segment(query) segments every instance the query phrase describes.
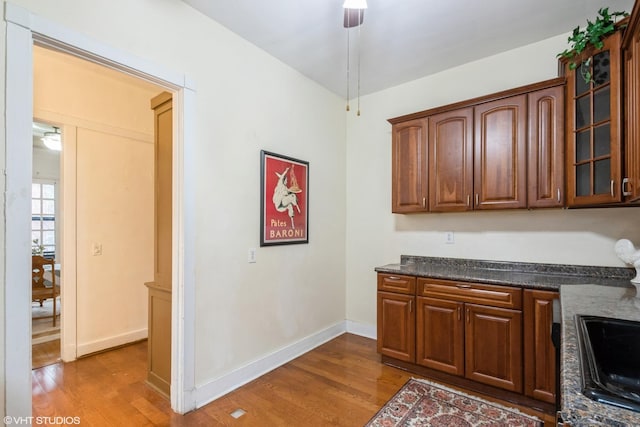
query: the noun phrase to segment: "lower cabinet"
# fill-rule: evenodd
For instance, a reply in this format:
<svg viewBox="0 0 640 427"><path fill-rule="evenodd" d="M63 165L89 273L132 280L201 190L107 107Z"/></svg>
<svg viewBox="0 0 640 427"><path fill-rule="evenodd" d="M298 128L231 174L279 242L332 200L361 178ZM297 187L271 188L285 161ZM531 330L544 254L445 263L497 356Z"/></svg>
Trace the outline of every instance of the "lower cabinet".
<svg viewBox="0 0 640 427"><path fill-rule="evenodd" d="M551 339L551 331L553 319L553 301L559 299L559 293L554 291L534 290L526 289L524 293L524 355L525 377L525 395L540 400L550 403L556 403L556 374L557 364L555 348Z"/></svg>
<svg viewBox="0 0 640 427"><path fill-rule="evenodd" d="M465 358L464 351L464 322L462 318L464 303L433 298L418 297L417 301L416 354L416 363L431 368L456 375L464 375Z"/></svg>
<svg viewBox="0 0 640 427"><path fill-rule="evenodd" d="M525 289L505 286L391 275L379 272L377 301L378 313L378 352L391 358L439 371L550 403L555 403L555 387L556 364L554 347L551 342L552 301L559 296L557 292Z"/></svg>
<svg viewBox="0 0 640 427"><path fill-rule="evenodd" d="M411 276L383 274L378 274L377 314L377 351L381 354L406 362L415 362L415 294L416 278Z"/></svg>
<svg viewBox="0 0 640 427"><path fill-rule="evenodd" d="M385 292L378 292L378 326L377 330L378 336L378 352L385 355L402 361L411 362L415 362L415 318L414 303L415 297L401 294L397 294Z"/></svg>
<svg viewBox="0 0 640 427"><path fill-rule="evenodd" d="M518 310L513 310L470 304L466 304L465 353L465 377L483 383L518 393L522 392L523 377L522 346L522 312Z"/></svg>

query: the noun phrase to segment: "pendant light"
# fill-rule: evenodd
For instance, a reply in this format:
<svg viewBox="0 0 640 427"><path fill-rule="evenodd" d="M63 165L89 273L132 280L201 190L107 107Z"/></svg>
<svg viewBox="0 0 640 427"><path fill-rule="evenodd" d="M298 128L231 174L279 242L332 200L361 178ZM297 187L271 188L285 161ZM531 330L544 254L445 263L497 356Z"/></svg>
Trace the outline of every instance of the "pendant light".
<svg viewBox="0 0 640 427"><path fill-rule="evenodd" d="M345 0L343 5L344 11L344 26L347 30L347 81L346 96L347 100L346 111L350 111L350 107L349 103L350 97L350 64L351 60L350 47L350 29L353 27L358 27L357 65L357 97L358 101L357 116L360 116L360 49L361 31L360 31L364 16L364 11L367 7L366 0Z"/></svg>
<svg viewBox="0 0 640 427"><path fill-rule="evenodd" d="M51 150L56 151L61 151L62 147L61 140L61 135L58 127L54 127L54 132L45 132L43 137L41 139L45 146Z"/></svg>

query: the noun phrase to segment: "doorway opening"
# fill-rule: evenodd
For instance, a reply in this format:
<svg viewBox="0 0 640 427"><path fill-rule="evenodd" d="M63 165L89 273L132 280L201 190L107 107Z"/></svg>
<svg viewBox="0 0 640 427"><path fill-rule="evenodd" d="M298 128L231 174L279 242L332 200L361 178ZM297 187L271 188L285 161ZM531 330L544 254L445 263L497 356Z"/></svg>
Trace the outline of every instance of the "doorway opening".
<svg viewBox="0 0 640 427"><path fill-rule="evenodd" d="M61 361L60 345L61 303L60 293L61 283L60 244L59 210L60 166L60 145L62 136L59 132L59 128L45 123L34 121L32 145L33 149L33 158L31 194L31 237L32 269L35 262L44 262L39 256L48 261L43 266L42 282L36 280L32 283L31 322L32 368L37 368Z"/></svg>
<svg viewBox="0 0 640 427"><path fill-rule="evenodd" d="M30 298L29 288L21 284L30 279L31 261L28 252L31 242L26 231L30 229L32 146L23 142L31 140L33 117L38 115L33 108L32 96L34 92L32 51L35 45L66 53L156 84L173 93L175 101L174 116L175 120L173 157L175 166L172 173L174 179L173 194L174 228L172 246L172 287L174 295L172 302L171 377L171 407L175 412L184 413L196 407L193 392L195 385L193 369L195 357L194 332L194 295L195 281L193 270L195 234L194 230L195 196L192 191L185 191L195 180L192 169L185 165L192 157L196 104L192 81L185 76L96 41L13 4L7 3L4 15L6 25L5 78L5 110L7 119L4 123L6 150L6 199L12 203L5 206L5 284L16 284L5 287L4 314L13 326L6 331L5 342L12 343L10 351L5 351L4 367L5 389L5 415L19 417L31 415L31 379L28 373L31 369L30 347L30 313L26 308ZM74 295L65 293L63 288L63 312ZM63 313L62 341L65 341L65 324L73 320ZM73 139L74 133L63 129L66 144ZM65 267L63 275L75 269L63 260ZM63 155L63 165L74 160ZM62 276L65 288L70 281ZM67 349L61 348L63 358ZM71 213L65 210L64 219Z"/></svg>

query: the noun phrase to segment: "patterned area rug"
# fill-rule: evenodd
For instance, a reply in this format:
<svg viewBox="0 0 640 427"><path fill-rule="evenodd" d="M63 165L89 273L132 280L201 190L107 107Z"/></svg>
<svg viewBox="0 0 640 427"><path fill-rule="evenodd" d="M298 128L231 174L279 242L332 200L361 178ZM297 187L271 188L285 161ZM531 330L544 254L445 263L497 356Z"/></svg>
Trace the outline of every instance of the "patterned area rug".
<svg viewBox="0 0 640 427"><path fill-rule="evenodd" d="M474 397L435 383L418 379L410 379L378 412L364 427L394 427L425 426L443 427L462 426L501 426L510 427L514 426L541 427L542 423L539 419L522 413L516 409L506 407Z"/></svg>

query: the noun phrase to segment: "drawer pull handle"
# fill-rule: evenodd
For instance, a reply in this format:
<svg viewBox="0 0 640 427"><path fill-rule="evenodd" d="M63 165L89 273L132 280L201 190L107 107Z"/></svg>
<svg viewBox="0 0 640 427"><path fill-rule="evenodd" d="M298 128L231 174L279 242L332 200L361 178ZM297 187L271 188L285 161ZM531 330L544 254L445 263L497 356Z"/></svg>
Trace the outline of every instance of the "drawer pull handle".
<svg viewBox="0 0 640 427"><path fill-rule="evenodd" d="M561 197L560 188L557 188L557 202L560 203L561 201Z"/></svg>
<svg viewBox="0 0 640 427"><path fill-rule="evenodd" d="M463 284L457 284L456 287L462 289L471 289L472 287L471 285Z"/></svg>
<svg viewBox="0 0 640 427"><path fill-rule="evenodd" d="M389 275L388 280L400 280L400 278L395 276L390 276Z"/></svg>

